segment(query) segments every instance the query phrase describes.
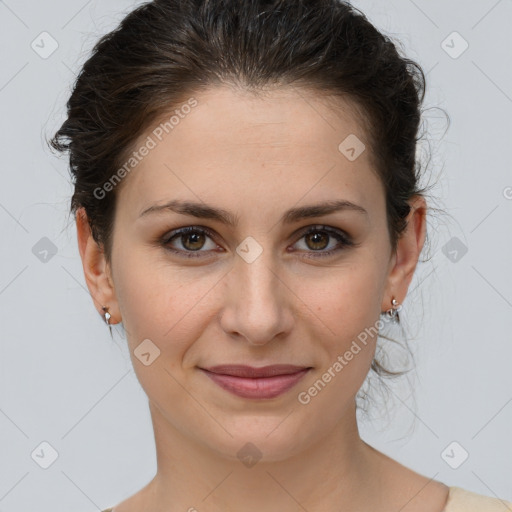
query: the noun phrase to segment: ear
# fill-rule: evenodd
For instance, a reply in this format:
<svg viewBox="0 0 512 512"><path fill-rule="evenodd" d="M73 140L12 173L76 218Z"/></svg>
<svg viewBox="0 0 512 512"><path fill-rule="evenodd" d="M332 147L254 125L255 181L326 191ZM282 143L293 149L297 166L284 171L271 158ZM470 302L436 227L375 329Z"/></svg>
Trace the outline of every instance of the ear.
<svg viewBox="0 0 512 512"><path fill-rule="evenodd" d="M102 318L104 314L102 307L107 305L111 316L110 323L113 324L120 322L120 315L110 268L106 260L103 250L94 239L92 235L85 208L77 208L76 217L77 234L79 250L82 262L86 283L95 306Z"/></svg>
<svg viewBox="0 0 512 512"><path fill-rule="evenodd" d="M391 308L391 301L393 297L401 304L405 297L416 268L419 257L425 241L426 233L426 219L427 207L426 200L420 196L414 196L409 202L411 210L407 218L407 227L398 241L396 250L391 259L386 288L381 307L381 311L385 311Z"/></svg>

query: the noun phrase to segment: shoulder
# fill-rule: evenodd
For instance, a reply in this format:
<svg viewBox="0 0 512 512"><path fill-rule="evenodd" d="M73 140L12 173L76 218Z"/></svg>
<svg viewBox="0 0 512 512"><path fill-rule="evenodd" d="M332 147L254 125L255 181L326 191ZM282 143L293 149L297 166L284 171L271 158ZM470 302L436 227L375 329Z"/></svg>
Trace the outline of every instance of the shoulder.
<svg viewBox="0 0 512 512"><path fill-rule="evenodd" d="M512 512L512 503L498 498L481 495L456 486L451 486L449 489L449 493L445 508L442 512L505 512L509 511Z"/></svg>

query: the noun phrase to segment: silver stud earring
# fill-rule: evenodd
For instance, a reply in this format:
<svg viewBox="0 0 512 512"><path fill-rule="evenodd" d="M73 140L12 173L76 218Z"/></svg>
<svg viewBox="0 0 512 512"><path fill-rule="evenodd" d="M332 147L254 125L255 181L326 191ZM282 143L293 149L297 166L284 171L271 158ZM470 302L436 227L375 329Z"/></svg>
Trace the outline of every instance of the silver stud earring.
<svg viewBox="0 0 512 512"><path fill-rule="evenodd" d="M112 331L110 323L110 320L111 316L109 312L108 311L109 308L107 306L103 306L102 308L104 312L104 319L109 328L110 334L113 340L113 338Z"/></svg>
<svg viewBox="0 0 512 512"><path fill-rule="evenodd" d="M386 311L388 317L396 322L400 321L399 320L399 313L398 313L402 306L401 306L395 298L393 298L391 302L392 302L392 308Z"/></svg>

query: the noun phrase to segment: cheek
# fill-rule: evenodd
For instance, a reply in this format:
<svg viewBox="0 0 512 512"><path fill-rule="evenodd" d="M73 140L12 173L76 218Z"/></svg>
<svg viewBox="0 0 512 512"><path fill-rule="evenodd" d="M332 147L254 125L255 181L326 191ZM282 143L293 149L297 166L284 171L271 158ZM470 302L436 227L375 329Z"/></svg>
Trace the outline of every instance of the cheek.
<svg viewBox="0 0 512 512"><path fill-rule="evenodd" d="M382 280L382 271L378 265L372 263L370 257L358 264L338 270L323 289L323 293L315 294L314 310L320 321L314 322L323 333L313 332L312 336L323 347L323 355L321 363L314 375L299 390L301 404L309 403L307 407L312 417L324 416L326 428L345 414L346 408L352 406L354 398L367 376L374 356L379 327L380 313L380 289L379 284Z"/></svg>
<svg viewBox="0 0 512 512"><path fill-rule="evenodd" d="M356 260L345 266L333 269L329 278L315 285L315 292L307 295L306 282L301 292L303 297L308 297L310 310L315 313L313 330L310 335L322 348L323 355L317 377L323 381L318 384L327 383L330 391L322 394L326 403L331 399L337 400L340 408L344 407L342 397L346 398L356 393L366 377L375 353L379 327L383 273L382 265L372 256L371 251L366 252L360 251ZM314 281L306 280L311 285Z"/></svg>
<svg viewBox="0 0 512 512"><path fill-rule="evenodd" d="M345 338L356 335L370 323L376 322L380 314L383 274L382 268L372 259L360 257L357 263L348 264L338 268L333 268L325 279L314 281L307 279L302 280L303 286L299 288L297 293L300 297L304 297L309 308L329 327L333 334Z"/></svg>
<svg viewBox="0 0 512 512"><path fill-rule="evenodd" d="M116 292L127 336L132 350L143 340L147 338L151 340L162 350L180 351L190 337L197 319L197 312L200 308L201 299L208 291L210 279L191 279L171 265L160 256L156 258L141 251L117 260L115 280Z"/></svg>
<svg viewBox="0 0 512 512"><path fill-rule="evenodd" d="M210 280L195 279L193 283L169 264L164 264L160 261L140 255L133 254L128 257L118 260L115 277L116 291L125 329L133 367L140 384L149 398L161 404L172 403L185 409L189 406L180 383L184 382L183 365L186 355L201 332L201 301L211 286Z"/></svg>

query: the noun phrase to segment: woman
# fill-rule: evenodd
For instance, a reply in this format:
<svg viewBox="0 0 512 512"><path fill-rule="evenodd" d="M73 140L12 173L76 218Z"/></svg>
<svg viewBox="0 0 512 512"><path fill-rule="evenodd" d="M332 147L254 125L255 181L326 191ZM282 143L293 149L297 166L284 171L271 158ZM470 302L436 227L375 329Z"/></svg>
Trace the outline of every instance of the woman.
<svg viewBox="0 0 512 512"><path fill-rule="evenodd" d="M512 504L447 485L414 472L365 443L358 434L355 399L369 371L392 375L375 357L377 337L387 322L397 321L425 241L427 205L415 156L425 83L421 67L398 54L395 46L350 5L336 0L155 0L132 11L118 28L100 40L78 78L68 104L68 117L52 142L53 148L68 152L76 186L72 201L86 282L97 309L108 325L123 322L137 379L148 396L157 450L158 473L145 487L108 511L311 511L360 510L436 512L512 510Z"/></svg>

